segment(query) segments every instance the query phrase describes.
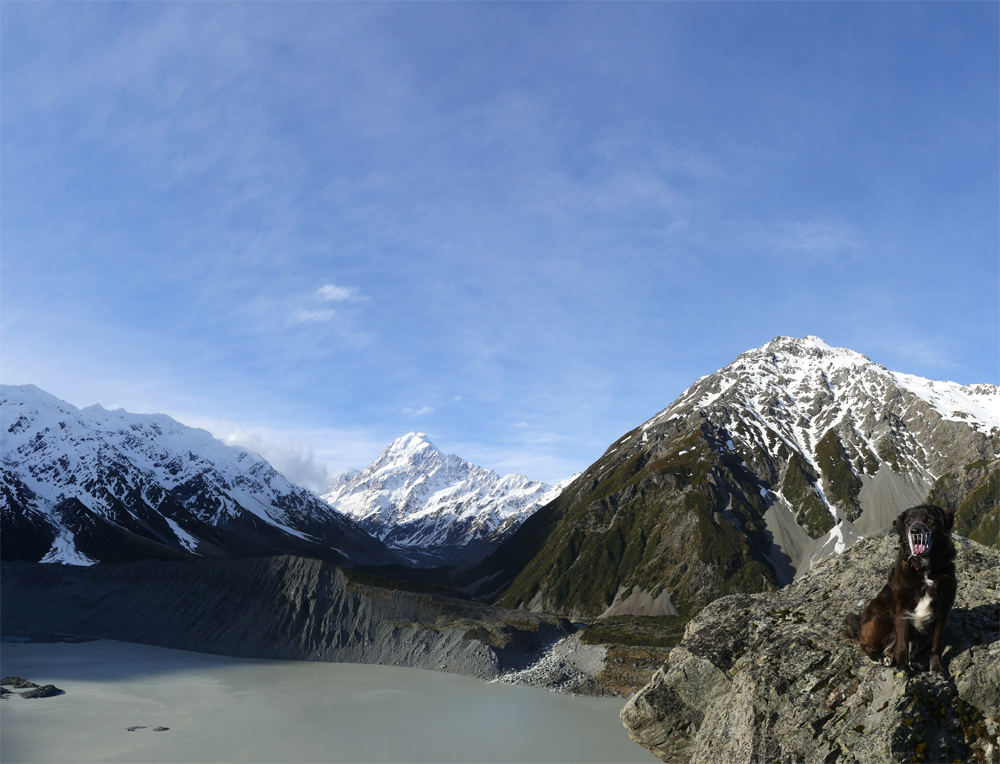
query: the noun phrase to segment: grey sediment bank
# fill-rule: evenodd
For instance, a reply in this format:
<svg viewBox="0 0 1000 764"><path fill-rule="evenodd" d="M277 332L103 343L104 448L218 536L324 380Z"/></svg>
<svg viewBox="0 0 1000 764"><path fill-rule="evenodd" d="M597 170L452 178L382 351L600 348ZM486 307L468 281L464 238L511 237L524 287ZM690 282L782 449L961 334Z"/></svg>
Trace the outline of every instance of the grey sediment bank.
<svg viewBox="0 0 1000 764"><path fill-rule="evenodd" d="M56 633L138 643L234 657L396 665L444 671L487 680L528 665L556 640L573 632L573 625L561 617L507 610L439 595L382 588L351 580L351 573L318 560L286 556L244 560L205 560L193 562L139 562L78 567L13 562L2 564L3 633Z"/></svg>

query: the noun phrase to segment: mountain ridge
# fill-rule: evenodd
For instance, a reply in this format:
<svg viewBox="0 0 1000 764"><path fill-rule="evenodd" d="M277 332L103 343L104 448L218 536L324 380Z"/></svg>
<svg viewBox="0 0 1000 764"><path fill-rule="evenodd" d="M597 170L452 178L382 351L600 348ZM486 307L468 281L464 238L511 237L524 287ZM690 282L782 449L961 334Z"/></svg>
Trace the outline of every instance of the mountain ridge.
<svg viewBox="0 0 1000 764"><path fill-rule="evenodd" d="M51 546L44 561L78 564L148 558L171 560L198 557L242 557L285 553L306 554L342 564L389 564L400 560L382 544L306 489L293 485L256 453L248 449L226 445L206 431L188 427L163 414L133 414L96 405L79 409L32 385L0 387L2 469L0 473L3 559L24 559L24 547L34 550L47 538Z"/></svg>
<svg viewBox="0 0 1000 764"><path fill-rule="evenodd" d="M344 471L333 476L322 498L339 511L355 519L361 527L418 565L445 565L485 556L516 529L538 507L552 500L569 481L551 486L515 473L503 476L458 457L441 453L423 433L411 432L390 443L376 459L362 471Z"/></svg>
<svg viewBox="0 0 1000 764"><path fill-rule="evenodd" d="M540 510L489 558L468 573L466 590L506 606L586 617L634 611L639 600L659 603L649 614L691 613L725 593L769 591L788 583L818 559L849 547L859 538L887 526L900 510L923 501L944 479L982 462L985 475L966 492L984 491L1000 465L1000 389L993 385L960 385L891 372L856 351L831 347L816 336L801 338L780 337L744 353L718 372L700 378L667 407L618 439L553 502ZM995 543L998 508L986 498L968 532L983 543Z"/></svg>

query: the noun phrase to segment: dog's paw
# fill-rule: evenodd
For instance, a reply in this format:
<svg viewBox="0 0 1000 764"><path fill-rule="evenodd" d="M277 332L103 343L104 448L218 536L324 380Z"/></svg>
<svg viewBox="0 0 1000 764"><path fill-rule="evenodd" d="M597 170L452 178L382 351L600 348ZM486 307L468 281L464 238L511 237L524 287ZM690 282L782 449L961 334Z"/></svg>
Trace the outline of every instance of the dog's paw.
<svg viewBox="0 0 1000 764"><path fill-rule="evenodd" d="M882 658L881 663L884 666L890 666L894 663L891 655L887 655Z"/></svg>
<svg viewBox="0 0 1000 764"><path fill-rule="evenodd" d="M930 664L930 671L941 678L950 679L949 673L947 671L943 666L939 657L935 655L931 657Z"/></svg>
<svg viewBox="0 0 1000 764"><path fill-rule="evenodd" d="M922 672L926 670L926 667L920 662L916 660L911 660L908 664L908 669L913 672Z"/></svg>

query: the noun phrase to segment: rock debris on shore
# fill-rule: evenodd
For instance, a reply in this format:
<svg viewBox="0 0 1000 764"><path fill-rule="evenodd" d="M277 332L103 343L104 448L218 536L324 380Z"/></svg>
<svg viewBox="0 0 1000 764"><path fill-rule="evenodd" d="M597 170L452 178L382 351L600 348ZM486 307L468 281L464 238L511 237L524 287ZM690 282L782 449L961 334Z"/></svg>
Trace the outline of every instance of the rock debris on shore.
<svg viewBox="0 0 1000 764"><path fill-rule="evenodd" d="M18 696L28 699L32 699L52 697L64 694L64 691L51 684L44 685L40 685L22 678L14 676L10 676L0 680L0 697L7 698L13 696ZM11 692L8 687L27 690L19 693Z"/></svg>
<svg viewBox="0 0 1000 764"><path fill-rule="evenodd" d="M604 668L607 649L600 645L589 645L582 643L579 632L556 641L536 662L523 669L504 673L494 681L535 687L562 693L584 695L600 695L595 678Z"/></svg>

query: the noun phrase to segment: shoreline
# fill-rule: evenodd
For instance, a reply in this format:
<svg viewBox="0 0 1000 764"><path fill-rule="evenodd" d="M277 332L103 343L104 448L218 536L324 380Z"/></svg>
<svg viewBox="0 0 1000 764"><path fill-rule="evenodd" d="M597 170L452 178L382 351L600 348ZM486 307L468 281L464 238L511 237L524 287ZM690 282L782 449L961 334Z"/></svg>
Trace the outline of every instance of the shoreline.
<svg viewBox="0 0 1000 764"><path fill-rule="evenodd" d="M443 761L657 761L630 740L618 717L622 699L571 696L429 670L377 665L236 658L103 640L80 642L4 642L0 671L37 682L54 683L66 691L64 696L35 700L13 698L0 702L3 724L0 758L4 761Z"/></svg>

